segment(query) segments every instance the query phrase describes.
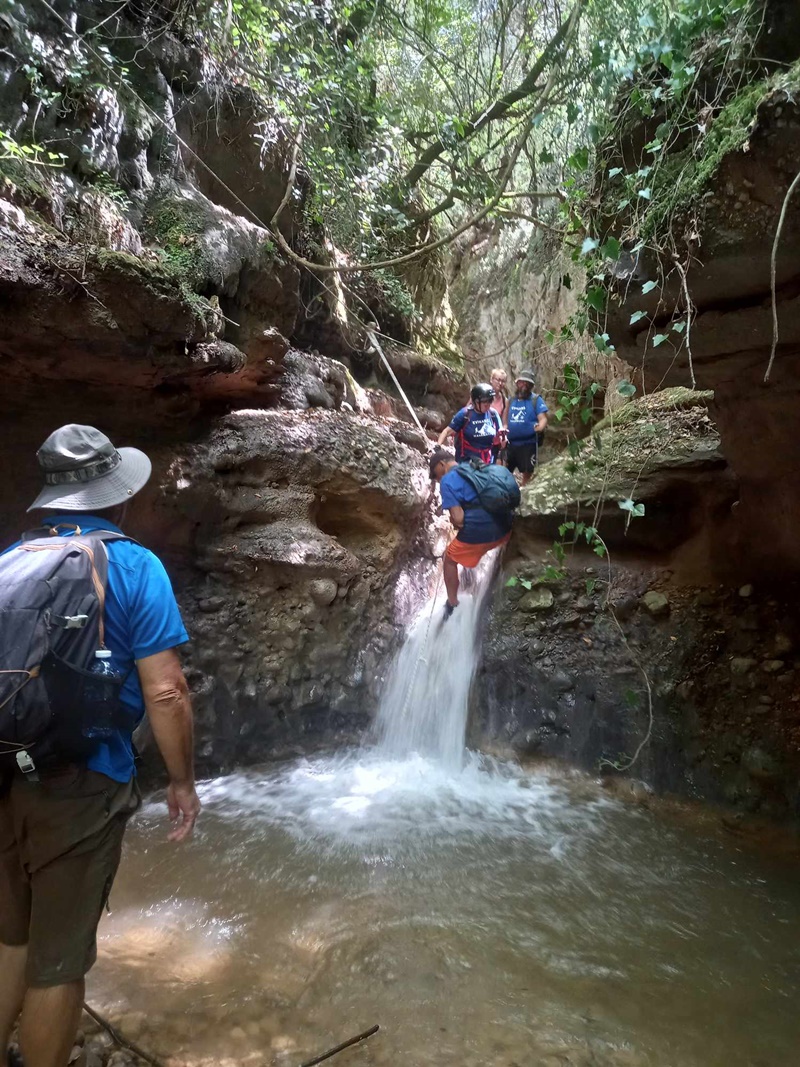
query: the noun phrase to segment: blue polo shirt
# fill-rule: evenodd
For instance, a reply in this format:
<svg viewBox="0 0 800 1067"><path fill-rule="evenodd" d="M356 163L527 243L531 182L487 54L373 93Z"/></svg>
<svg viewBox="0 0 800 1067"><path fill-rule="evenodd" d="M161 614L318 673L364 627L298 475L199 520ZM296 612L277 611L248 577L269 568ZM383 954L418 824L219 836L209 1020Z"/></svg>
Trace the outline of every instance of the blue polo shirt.
<svg viewBox="0 0 800 1067"><path fill-rule="evenodd" d="M511 523L506 524L482 507L465 507L477 501L478 495L474 487L453 468L440 479L440 489L443 509L449 509L455 506L464 507L464 524L456 539L466 544L485 544L499 540L511 531Z"/></svg>
<svg viewBox="0 0 800 1067"><path fill-rule="evenodd" d="M120 782L128 782L135 772L131 734L143 717L144 703L135 661L181 645L189 640L168 576L161 562L152 552L137 544L126 541L106 542L109 560L105 607L105 645L112 653L111 661L116 670L127 677L121 689L121 699L130 711L130 729L117 731L111 738L98 743L97 749L87 761L88 767ZM84 532L107 530L121 533L118 527L104 519L87 514L73 512L45 517L42 526L76 525ZM59 531L60 536L71 536L74 530Z"/></svg>

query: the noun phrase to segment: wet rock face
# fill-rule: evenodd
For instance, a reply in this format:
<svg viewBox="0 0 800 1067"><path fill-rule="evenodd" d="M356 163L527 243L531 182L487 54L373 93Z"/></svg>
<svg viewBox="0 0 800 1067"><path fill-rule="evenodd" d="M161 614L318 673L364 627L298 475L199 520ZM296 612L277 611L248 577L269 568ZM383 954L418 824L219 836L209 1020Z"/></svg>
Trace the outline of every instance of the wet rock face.
<svg viewBox="0 0 800 1067"><path fill-rule="evenodd" d="M603 567L585 566L576 558L565 580L534 588L550 588L554 602L548 611L532 614L526 608L523 586L499 589L489 627L473 707L472 733L475 743L508 746L520 756L561 758L592 773L616 775L619 768L656 790L719 802L768 817L797 818L800 802L800 699L796 693L799 668L795 590L754 590L746 600L731 586L701 590L675 586L664 567L614 564L614 583L607 606ZM634 765L627 767L650 726L648 682L652 699L652 730ZM531 562L517 561L514 570L534 576Z"/></svg>
<svg viewBox="0 0 800 1067"><path fill-rule="evenodd" d="M409 582L416 591L410 598L414 606L426 588L429 572L418 570L411 557L430 550L415 541L430 492L422 455L393 436L392 429L347 411L242 411L227 416L205 440L164 457L155 508L145 540L171 543L172 562L180 577L180 600L193 641L188 653L188 676L194 696L201 764L210 769L295 753L322 743L358 739L373 714L384 667L409 611ZM394 594L402 576L402 599Z"/></svg>

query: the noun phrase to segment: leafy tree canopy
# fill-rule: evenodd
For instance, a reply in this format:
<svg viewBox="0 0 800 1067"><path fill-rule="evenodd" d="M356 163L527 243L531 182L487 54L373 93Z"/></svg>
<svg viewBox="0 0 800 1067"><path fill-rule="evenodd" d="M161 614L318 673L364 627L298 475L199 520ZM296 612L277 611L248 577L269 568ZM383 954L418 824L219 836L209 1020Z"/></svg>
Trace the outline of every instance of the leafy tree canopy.
<svg viewBox="0 0 800 1067"><path fill-rule="evenodd" d="M299 162L314 178L312 216L354 260L375 263L410 257L443 243L485 217L521 220L568 233L584 229L583 206L597 146L613 119L613 100L648 66L660 69L659 108L684 96L694 81L690 52L703 32L721 30L750 7L748 0L652 0L644 6L633 0L429 0L213 0L198 16L217 62L247 83L296 138ZM633 192L634 201L647 201L647 182Z"/></svg>

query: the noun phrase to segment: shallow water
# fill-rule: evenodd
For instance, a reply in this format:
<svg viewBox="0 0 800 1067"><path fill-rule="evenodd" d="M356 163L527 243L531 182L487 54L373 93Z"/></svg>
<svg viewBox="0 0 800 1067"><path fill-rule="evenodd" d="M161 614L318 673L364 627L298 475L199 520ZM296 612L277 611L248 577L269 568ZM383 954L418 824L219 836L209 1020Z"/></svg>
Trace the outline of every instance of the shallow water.
<svg viewBox="0 0 800 1067"><path fill-rule="evenodd" d="M450 621L441 625L442 596L421 614L390 672L376 724L377 747L240 773L202 785L203 810L194 840L183 848L167 844L163 800L152 798L132 824L109 915L101 925L100 958L90 980L89 999L123 1021L123 1029L172 1063L295 1065L378 1022L381 1033L336 1057L337 1067L398 1064L421 1067L776 1067L800 1063L800 888L796 869L746 855L733 842L613 800L586 777L527 772L464 752L464 731L475 647L493 563L486 561Z"/></svg>
<svg viewBox="0 0 800 1067"><path fill-rule="evenodd" d="M162 804L150 800L131 828L126 856L101 933L100 960L91 978L90 997L114 1012L146 1012L141 1043L190 1060L296 1063L377 1022L382 1032L338 1058L341 1064L564 1064L665 1067L769 1067L796 1064L800 1047L798 922L800 893L795 873L740 852L733 843L662 822L655 814L611 800L586 779L530 773L470 757L456 773L420 756L394 761L377 754L352 752L219 779L202 786L204 811L195 842L181 850L166 843Z"/></svg>

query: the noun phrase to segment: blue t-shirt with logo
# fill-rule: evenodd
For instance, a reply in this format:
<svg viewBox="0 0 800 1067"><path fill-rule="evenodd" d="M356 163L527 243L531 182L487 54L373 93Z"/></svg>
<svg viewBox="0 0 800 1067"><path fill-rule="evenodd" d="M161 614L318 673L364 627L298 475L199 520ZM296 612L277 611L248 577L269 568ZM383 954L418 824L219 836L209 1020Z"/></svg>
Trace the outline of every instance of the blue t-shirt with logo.
<svg viewBox="0 0 800 1067"><path fill-rule="evenodd" d="M470 404L456 413L449 425L455 432L455 454L457 462L478 458L487 463L493 463L492 445L502 428L502 422L497 412L490 407L485 414L481 414Z"/></svg>
<svg viewBox="0 0 800 1067"><path fill-rule="evenodd" d="M110 739L101 742L86 764L89 768L120 782L128 782L135 772L131 734L143 717L144 703L135 661L181 645L189 640L169 579L162 563L154 554L140 545L127 541L105 542L108 553L108 574L105 605L105 644L112 654L111 663L118 672L126 676L121 692L121 699L130 711L130 729L117 731ZM73 513L45 517L42 526L79 527L81 531L108 530L120 533L119 528L104 519L87 514ZM74 529L59 530L60 536L72 536Z"/></svg>
<svg viewBox="0 0 800 1067"><path fill-rule="evenodd" d="M526 399L513 398L509 403L508 422L508 439L511 444L523 444L533 442L536 436L535 428L539 415L549 410L540 395Z"/></svg>
<svg viewBox="0 0 800 1067"><path fill-rule="evenodd" d="M456 506L464 507L464 525L457 535L457 540L469 544L484 544L499 540L510 532L511 525L498 521L498 517L481 507L465 507L478 501L478 494L474 487L453 468L441 478L440 487L443 509L449 509Z"/></svg>

